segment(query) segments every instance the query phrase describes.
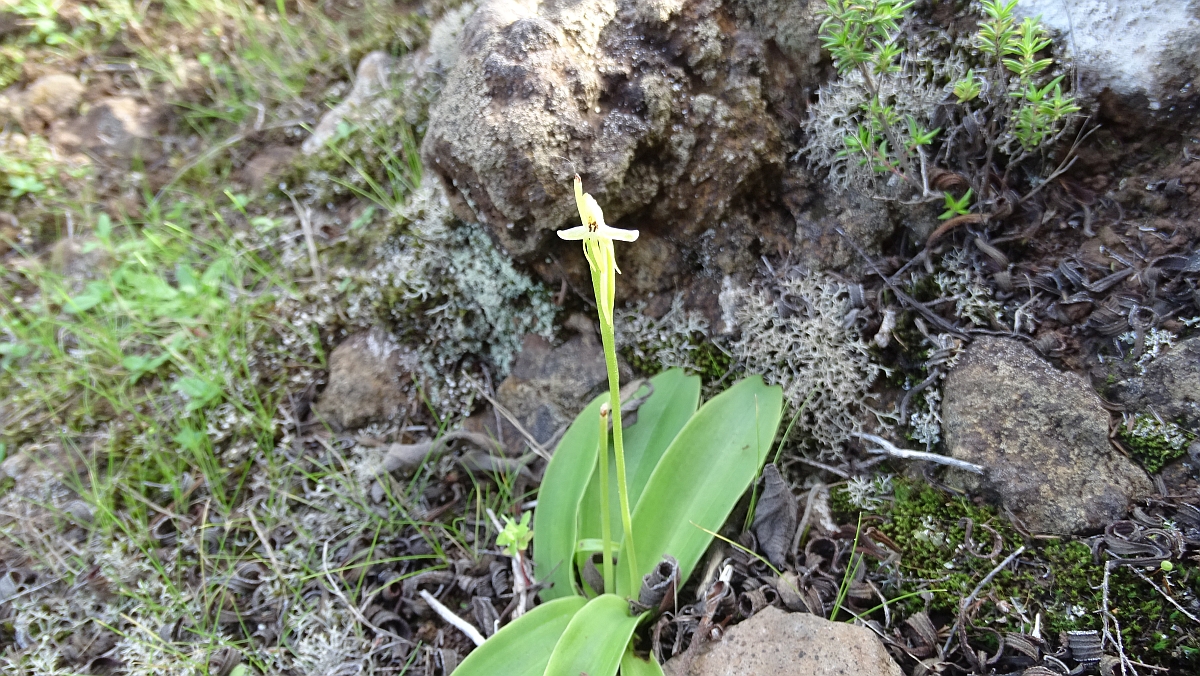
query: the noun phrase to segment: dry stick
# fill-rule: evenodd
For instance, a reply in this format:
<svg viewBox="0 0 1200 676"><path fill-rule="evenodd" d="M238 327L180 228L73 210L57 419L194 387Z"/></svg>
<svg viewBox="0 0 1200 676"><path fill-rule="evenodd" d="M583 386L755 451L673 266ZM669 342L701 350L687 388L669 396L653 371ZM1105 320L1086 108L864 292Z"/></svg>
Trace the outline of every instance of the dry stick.
<svg viewBox="0 0 1200 676"><path fill-rule="evenodd" d="M1105 562L1102 586L1102 604L1103 638L1116 646L1120 660L1122 674L1126 674L1126 667L1128 667L1128 673L1137 676L1137 672L1124 652L1123 643L1119 621L1109 610L1109 583L1110 575L1114 561L1110 560ZM1115 639L1109 628L1110 619L1117 630Z"/></svg>
<svg viewBox="0 0 1200 676"><path fill-rule="evenodd" d="M1157 591L1170 603L1190 619L1200 625L1200 619L1186 610L1176 601L1161 588L1149 577L1136 567L1130 565L1130 569L1137 575L1153 587Z"/></svg>
<svg viewBox="0 0 1200 676"><path fill-rule="evenodd" d="M810 489L803 515L795 533L791 546L792 555L794 560L798 558L799 554L799 548L803 533L808 525L816 499L821 491L827 490L827 486L819 482Z"/></svg>
<svg viewBox="0 0 1200 676"><path fill-rule="evenodd" d="M967 609L986 585L1003 569L1027 549L1022 545L1006 558L984 577L971 593L960 605L960 611L955 623L955 626L943 647L942 652L943 655L947 654L951 643L957 632L958 627L960 626Z"/></svg>
<svg viewBox="0 0 1200 676"><path fill-rule="evenodd" d="M493 406L494 410L498 412L520 433L532 450L545 460L549 461L552 455L542 447L531 433L526 430L513 413L512 413L484 390L476 384L477 391Z"/></svg>
<svg viewBox="0 0 1200 676"><path fill-rule="evenodd" d="M903 398L899 409L900 419L899 421L902 426L908 424L908 407L913 396L922 391L935 382L942 374L940 368L934 367L930 373L929 377L908 391Z"/></svg>
<svg viewBox="0 0 1200 676"><path fill-rule="evenodd" d="M875 443L882 448L867 450L872 453L883 454L897 458L928 461L949 466L977 474L984 474L984 468L980 465L950 457L932 453L898 448L887 440L875 435L863 433L857 433L852 436Z"/></svg>
<svg viewBox="0 0 1200 676"><path fill-rule="evenodd" d="M900 301L915 309L931 322L951 334L965 341L970 341L969 336L949 322L931 310L924 304L916 300L898 288L887 275L882 272L875 263L849 236L842 228L838 226L836 230L868 265L874 274L880 277L888 288L893 292Z"/></svg>
<svg viewBox="0 0 1200 676"><path fill-rule="evenodd" d="M317 252L313 230L307 209L302 207L291 192L284 191L289 198L299 219L305 237L310 263L316 283L320 285L323 281L323 277Z"/></svg>
<svg viewBox="0 0 1200 676"><path fill-rule="evenodd" d="M383 629L373 624L363 615L362 611L349 600L342 591L339 585L332 575L328 563L328 540L323 545L322 563L323 571L332 593L338 597L359 622L373 631L378 635L386 635L407 643L407 640L393 632Z"/></svg>
<svg viewBox="0 0 1200 676"><path fill-rule="evenodd" d="M465 620L454 613L435 598L426 590L420 590L419 594L424 601L445 621L461 631L477 646L483 645L485 639L475 627Z"/></svg>

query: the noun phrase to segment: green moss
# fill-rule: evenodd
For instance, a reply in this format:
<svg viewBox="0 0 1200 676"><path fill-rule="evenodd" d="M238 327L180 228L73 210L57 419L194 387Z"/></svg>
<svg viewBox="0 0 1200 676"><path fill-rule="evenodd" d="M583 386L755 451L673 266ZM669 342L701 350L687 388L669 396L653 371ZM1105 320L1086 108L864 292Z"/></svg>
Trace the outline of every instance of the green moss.
<svg viewBox="0 0 1200 676"><path fill-rule="evenodd" d="M920 590L940 589L928 606L917 596L898 603L905 614L927 609L937 623L952 623L960 603L1003 557L1023 544L1027 547L1016 566L1001 571L979 595L982 603L971 616L975 627L988 627L1000 631L1030 631L1033 619L1040 613L1044 636L1056 637L1062 631L1100 629L1101 587L1105 571L1084 542L1077 540L1026 540L994 508L941 492L923 483L897 478L892 499L871 510L863 510L863 523L879 529L900 548L900 561L875 564L901 582L886 592L893 597ZM1110 607L1120 622L1126 648L1137 660L1164 666L1183 673L1200 673L1200 639L1189 620L1166 602L1160 594L1126 568L1119 568L1110 575ZM1172 588L1176 595L1200 593L1200 570L1191 562L1176 561L1173 573L1155 572L1159 586ZM835 490L830 501L839 523L855 523L859 512L845 491ZM966 518L973 521L974 550L985 557L993 549L993 537L983 525L995 530L1003 545L995 559L972 555L964 547ZM983 646L985 634L977 633L971 638Z"/></svg>
<svg viewBox="0 0 1200 676"><path fill-rule="evenodd" d="M1134 419L1133 427L1121 425L1117 435L1133 457L1150 473L1156 473L1166 465L1184 455L1188 442L1195 438L1195 435L1169 423L1162 423L1151 416L1140 414Z"/></svg>
<svg viewBox="0 0 1200 676"><path fill-rule="evenodd" d="M705 385L717 382L726 376L732 367L733 360L728 354L706 338L697 334L688 337L687 344L691 346L688 355L691 363L683 368L699 376ZM650 344L624 346L619 351L621 356L639 376L648 377L658 374L667 367L662 361L660 347Z"/></svg>

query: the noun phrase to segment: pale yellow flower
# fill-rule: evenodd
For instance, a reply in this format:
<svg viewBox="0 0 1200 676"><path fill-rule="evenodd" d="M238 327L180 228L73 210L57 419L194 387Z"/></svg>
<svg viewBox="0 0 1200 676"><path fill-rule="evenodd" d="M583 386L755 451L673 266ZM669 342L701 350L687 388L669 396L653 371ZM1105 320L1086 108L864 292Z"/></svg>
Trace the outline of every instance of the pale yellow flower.
<svg viewBox="0 0 1200 676"><path fill-rule="evenodd" d="M581 240L592 274L594 289L600 309L601 319L611 326L613 321L613 311L615 300L615 274L621 273L615 262L614 240L632 242L637 240L640 231L611 228L605 224L602 210L591 195L583 192L581 179L577 174L574 179L574 191L582 225L558 232L559 237L565 240Z"/></svg>

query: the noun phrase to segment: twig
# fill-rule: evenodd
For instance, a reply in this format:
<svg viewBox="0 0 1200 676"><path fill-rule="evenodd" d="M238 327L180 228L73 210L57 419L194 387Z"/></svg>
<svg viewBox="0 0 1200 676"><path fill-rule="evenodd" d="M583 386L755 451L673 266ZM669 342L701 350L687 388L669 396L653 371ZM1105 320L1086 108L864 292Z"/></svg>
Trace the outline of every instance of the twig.
<svg viewBox="0 0 1200 676"><path fill-rule="evenodd" d="M836 231L841 235L860 257L864 259L875 275L879 276L898 299L916 310L927 319L945 331L965 341L969 341L970 337L962 331L920 302L910 296L897 287L888 276L883 273L874 262L849 236L842 228L838 227Z"/></svg>
<svg viewBox="0 0 1200 676"><path fill-rule="evenodd" d="M934 230L929 236L926 241L926 248L930 248L937 240L950 231L961 225L968 224L977 224L985 222L992 215L989 213L976 213L972 214L964 214L951 218Z"/></svg>
<svg viewBox="0 0 1200 676"><path fill-rule="evenodd" d="M791 548L793 559L797 559L799 555L799 548L803 533L806 528L812 516L812 512L816 500L820 492L827 491L827 486L819 482L810 488L803 515L797 528L791 544Z"/></svg>
<svg viewBox="0 0 1200 676"><path fill-rule="evenodd" d="M351 602L342 591L339 585L332 575L328 563L328 550L329 544L328 540L324 543L322 557L323 571L332 593L338 597L359 622L379 635L386 635L407 642L407 640L393 632L380 628L369 621L363 614L360 609Z"/></svg>
<svg viewBox="0 0 1200 676"><path fill-rule="evenodd" d="M861 433L852 435L861 439L872 442L881 447L876 449L867 449L870 453L883 454L897 458L928 461L949 466L978 474L984 474L984 467L976 464L950 457L932 453L898 448L890 442L876 435Z"/></svg>
<svg viewBox="0 0 1200 676"><path fill-rule="evenodd" d="M978 595L991 581L997 574L1015 560L1026 548L1022 545L1000 563L983 578L966 599L960 605L960 610L955 625L955 630L952 630L942 650L943 655L948 653L950 645L956 633L957 628L961 625L967 609L974 601Z"/></svg>
<svg viewBox="0 0 1200 676"><path fill-rule="evenodd" d="M827 471L844 479L849 479L851 478L849 473L841 469L829 465L800 456L795 459L800 462L822 470Z"/></svg>
<svg viewBox="0 0 1200 676"><path fill-rule="evenodd" d="M1149 577L1136 567L1131 566L1127 568L1132 571L1138 576L1153 587L1157 591L1170 603L1190 619L1200 625L1200 619L1186 610L1175 600L1170 596Z"/></svg>
<svg viewBox="0 0 1200 676"><path fill-rule="evenodd" d="M307 208L302 208L298 201L290 191L283 191L288 196L299 219L305 239L314 278L317 284L321 284L323 279L313 231Z"/></svg>
<svg viewBox="0 0 1200 676"><path fill-rule="evenodd" d="M934 367L927 379L915 386L906 393L902 400L899 410L899 424L906 425L908 421L908 407L912 397L934 383L942 374L940 368Z"/></svg>
<svg viewBox="0 0 1200 676"><path fill-rule="evenodd" d="M419 594L424 601L445 621L461 631L478 647L486 641L481 633L471 624L451 611L434 597L426 590L420 590Z"/></svg>
<svg viewBox="0 0 1200 676"><path fill-rule="evenodd" d="M1105 562L1102 586L1102 605L1103 639L1115 645L1120 659L1122 674L1137 676L1137 671L1124 651L1119 620L1109 610L1109 580L1114 561L1110 560ZM1109 627L1110 619L1116 630L1115 638ZM1128 672L1125 671L1128 666Z"/></svg>
<svg viewBox="0 0 1200 676"><path fill-rule="evenodd" d="M526 442L534 452L547 461L551 460L551 454L542 447L531 433L527 431L514 414L501 404L476 383L476 389L493 407L495 411L499 412L524 438Z"/></svg>

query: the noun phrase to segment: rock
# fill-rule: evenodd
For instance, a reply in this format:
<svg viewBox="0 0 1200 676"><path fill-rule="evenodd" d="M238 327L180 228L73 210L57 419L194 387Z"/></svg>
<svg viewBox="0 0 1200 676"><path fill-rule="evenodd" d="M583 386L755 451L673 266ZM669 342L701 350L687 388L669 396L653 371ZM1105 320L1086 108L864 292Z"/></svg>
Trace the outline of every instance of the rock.
<svg viewBox="0 0 1200 676"><path fill-rule="evenodd" d="M663 669L668 676L850 676L902 676L903 672L891 657L882 643L870 629L847 623L833 622L809 613L787 613L774 607L768 607L747 620L730 628L721 640L703 646L700 653L688 664L683 656L670 659Z"/></svg>
<svg viewBox="0 0 1200 676"><path fill-rule="evenodd" d="M1197 92L1192 82L1200 73L1200 61L1196 57L1200 44L1200 13L1195 4L1173 0L1141 0L1137 2L1114 0L1021 0L1016 11L1026 16L1040 16L1044 24L1061 33L1061 43L1079 71L1083 94L1092 97L1109 95L1123 100L1124 104L1148 113L1176 113L1184 117L1193 116Z"/></svg>
<svg viewBox="0 0 1200 676"><path fill-rule="evenodd" d="M274 145L261 149L251 157L241 171L241 179L255 191L262 191L270 188L272 184L291 163L297 154L296 149L289 146Z"/></svg>
<svg viewBox="0 0 1200 676"><path fill-rule="evenodd" d="M65 279L73 290L81 290L87 282L106 277L114 265L112 256L99 240L89 236L66 237L55 242L49 250L48 262L51 270Z"/></svg>
<svg viewBox="0 0 1200 676"><path fill-rule="evenodd" d="M981 493L1010 511L1035 533L1074 534L1098 530L1126 514L1132 501L1149 494L1153 487L1144 471L1114 449L1108 439L1109 415L1087 382L1076 374L1059 372L1022 342L982 336L969 346L945 381L942 415L945 446L953 457L984 466L984 476L952 471L948 480L971 493Z"/></svg>
<svg viewBox="0 0 1200 676"><path fill-rule="evenodd" d="M601 344L592 327L585 330L556 347L540 336L530 335L526 337L510 373L496 389L496 398L541 445L552 444L557 436L592 398L607 388L607 372ZM511 452L518 452L524 448L523 436L502 415L502 440ZM489 430L495 430L494 420L483 419Z"/></svg>
<svg viewBox="0 0 1200 676"><path fill-rule="evenodd" d="M72 112L80 103L85 88L74 76L63 74L51 74L40 77L25 89L23 103L26 110L35 115L47 124Z"/></svg>
<svg viewBox="0 0 1200 676"><path fill-rule="evenodd" d="M1131 411L1152 411L1165 421L1179 424L1194 433L1200 433L1200 337L1193 337L1179 343L1152 360L1146 365L1144 374L1117 383L1113 389L1116 398Z"/></svg>
<svg viewBox="0 0 1200 676"><path fill-rule="evenodd" d="M398 71L399 60L382 51L367 53L359 62L350 94L338 105L324 114L310 136L302 145L301 150L306 155L316 154L336 135L339 124L350 118L383 114L394 109L395 103L382 94L391 87L393 75Z"/></svg>
<svg viewBox="0 0 1200 676"><path fill-rule="evenodd" d="M638 245L620 251L625 299L671 290L698 277L708 281L703 293L715 296L724 276L752 272L761 253L793 250L794 238L833 231L819 192L798 160L789 160L807 96L816 85L819 56L817 4L756 0L723 4L707 0L595 0L541 3L489 0L467 22L456 63L432 109L422 151L426 164L448 187L458 217L485 224L502 247L556 285L565 277L576 287L587 288L586 267L572 245L558 241L553 232L577 220L570 177L578 172L611 224L642 230ZM799 224L802 212L823 224ZM801 250L819 256L820 246Z"/></svg>
<svg viewBox="0 0 1200 676"><path fill-rule="evenodd" d="M348 337L329 356L329 383L313 409L334 425L344 429L358 428L371 423L393 421L404 415L415 400L411 393L410 375L416 368L415 359L382 330L374 329Z"/></svg>
<svg viewBox="0 0 1200 676"><path fill-rule="evenodd" d="M140 103L131 97L112 97L96 101L84 115L65 124L56 125L51 134L51 141L68 152L85 152L91 157L109 164L126 167L131 159L138 157L150 164L161 152L161 145L154 140L164 115L164 110Z"/></svg>

